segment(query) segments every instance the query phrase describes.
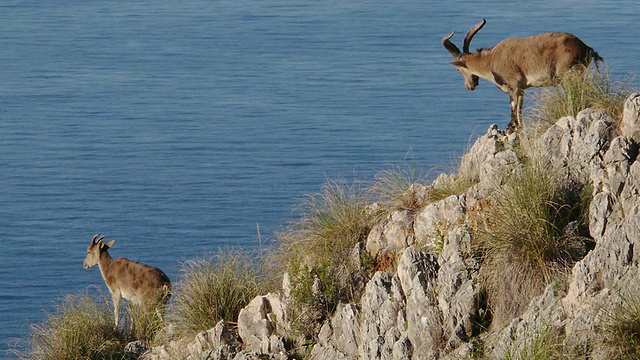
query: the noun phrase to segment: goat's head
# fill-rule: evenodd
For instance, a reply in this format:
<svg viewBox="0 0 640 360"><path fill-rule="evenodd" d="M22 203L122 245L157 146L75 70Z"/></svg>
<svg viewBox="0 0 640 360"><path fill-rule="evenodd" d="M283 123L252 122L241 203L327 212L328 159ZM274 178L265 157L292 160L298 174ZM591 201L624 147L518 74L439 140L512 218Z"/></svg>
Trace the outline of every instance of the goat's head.
<svg viewBox="0 0 640 360"><path fill-rule="evenodd" d="M104 243L105 236L99 235L101 234L97 234L92 238L91 243L87 249L87 255L84 261L84 268L88 269L97 265L98 265L100 257L102 253L107 251L115 243L115 239L107 243Z"/></svg>
<svg viewBox="0 0 640 360"><path fill-rule="evenodd" d="M461 52L457 46L450 41L450 40L456 32L453 32L449 35L443 37L442 42L444 46L454 58L455 60L449 63L455 66L458 71L463 75L465 85L468 90L472 91L478 86L479 77L469 70L465 58L470 54L469 50L470 42L477 32L486 24L486 20L484 18L482 21L471 28L467 33L464 39L463 46L463 51Z"/></svg>

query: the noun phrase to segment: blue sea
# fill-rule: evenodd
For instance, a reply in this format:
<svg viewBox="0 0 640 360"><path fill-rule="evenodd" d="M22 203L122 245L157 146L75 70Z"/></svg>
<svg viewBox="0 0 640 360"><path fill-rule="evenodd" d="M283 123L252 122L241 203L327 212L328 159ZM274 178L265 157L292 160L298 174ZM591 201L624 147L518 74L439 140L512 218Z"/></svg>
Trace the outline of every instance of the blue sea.
<svg viewBox="0 0 640 360"><path fill-rule="evenodd" d="M535 2L465 1L373 1L211 0L156 1L82 0L31 1L5 0L0 5L0 357L4 356L12 339L26 337L29 324L40 322L66 294L82 292L94 284L105 288L98 269L85 270L81 265L92 236L98 232L118 241L110 253L161 267L174 282L179 281L181 262L224 247L273 246L274 233L295 218L294 208L306 194L318 192L327 179L371 179L378 171L409 163L433 174L452 170L472 142L495 122L503 129L509 121L508 96L484 80L474 92L467 91L440 39L455 29L454 41L459 47L469 27L486 17L487 25L476 35L471 48L490 47L505 37L524 36L550 31L573 32L604 56L613 78L621 79L640 70L640 2L630 0L613 2L556 0Z"/></svg>

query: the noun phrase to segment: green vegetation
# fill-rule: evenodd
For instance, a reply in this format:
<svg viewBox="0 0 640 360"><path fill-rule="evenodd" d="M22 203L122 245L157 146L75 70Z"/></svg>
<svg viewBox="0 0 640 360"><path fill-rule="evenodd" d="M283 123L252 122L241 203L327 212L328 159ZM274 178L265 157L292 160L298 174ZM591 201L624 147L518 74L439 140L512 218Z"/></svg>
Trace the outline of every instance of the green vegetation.
<svg viewBox="0 0 640 360"><path fill-rule="evenodd" d="M114 328L114 322L111 305L105 295L97 299L86 294L67 295L61 304L57 306L54 313L47 314L46 318L41 324L33 324L30 329L30 336L27 344L23 344L25 352L13 350L14 355L22 359L39 360L94 359L122 359L122 352L127 340L125 336Z"/></svg>
<svg viewBox="0 0 640 360"><path fill-rule="evenodd" d="M322 192L310 195L301 202L301 217L278 235L280 246L278 257L281 264L284 264L291 278L291 294L295 302L292 326L306 337L314 336L321 320L333 312L340 301L349 302L356 298L363 289L365 273L372 263L363 252L357 251L366 238L377 217L377 213L368 207L369 202L359 183L348 184L344 181L329 181L323 187Z"/></svg>
<svg viewBox="0 0 640 360"><path fill-rule="evenodd" d="M555 331L551 326L544 324L537 324L531 329L527 329L518 339L513 341L505 352L503 358L506 360L539 360L560 359L564 359L563 350L563 341L564 337L561 332Z"/></svg>
<svg viewBox="0 0 640 360"><path fill-rule="evenodd" d="M338 304L357 301L373 271L389 269L395 263L395 254L384 254L372 260L362 248L372 227L392 211L417 212L429 203L463 193L479 181L479 160L464 162L465 166L449 175L442 175L430 186L426 186L426 176L411 165L393 166L377 174L369 188L364 188L360 182L349 183L343 180L328 180L320 192L309 195L301 201L298 218L277 234L278 248L269 255L230 251L223 251L183 263L180 281L174 285L173 297L163 322L155 314L157 309L141 309L130 306L124 331L114 328L111 302L103 295L97 300L87 295L70 295L40 324L32 325L29 339L23 344L24 352L14 349L12 353L24 359L122 359L125 342L137 339L147 343L176 338L183 339L213 327L220 320L236 322L240 311L256 296L275 289L274 280L285 272L289 275L291 333L287 334L296 345L297 356L304 356L314 342L322 321L332 315ZM587 237L585 216L591 199L591 187L569 182L538 159L528 132L520 134L516 149L522 164L499 177L493 194L479 202L466 219L473 223L474 254L481 263L477 279L488 304L481 327L500 328L524 311L534 296L539 295L548 284L557 283L562 289L567 269L587 252L592 240ZM531 130L541 123L547 126L563 116L572 115L587 107L607 112L620 119L625 98L632 92L626 82L611 82L608 73L588 70L584 72L570 72L558 87L540 89L528 114L534 121ZM624 305L610 312L602 330L615 358L637 358L640 353L640 300L625 299ZM505 359L542 359L567 357L562 348L562 336L549 327L539 326L523 335L504 352ZM443 222L436 230L436 255L441 252L453 224ZM474 356L483 356L481 347ZM165 321L173 324L168 332Z"/></svg>
<svg viewBox="0 0 640 360"><path fill-rule="evenodd" d="M154 343L156 334L164 328L164 321L159 315L164 309L159 308L164 305L158 305L158 307L150 306L135 306L127 301L127 303L124 327L128 333L128 338L138 340L150 344Z"/></svg>
<svg viewBox="0 0 640 360"><path fill-rule="evenodd" d="M622 296L622 304L612 309L605 309L604 324L602 327L604 343L610 352L610 357L616 359L636 359L640 358L640 297L637 293L625 296Z"/></svg>
<svg viewBox="0 0 640 360"><path fill-rule="evenodd" d="M404 210L415 211L425 206L427 202L426 194L422 190L422 185L426 183L426 176L418 171L414 165L405 164L404 167L398 166L391 166L388 170L384 170L377 173L374 179L374 183L371 187L371 191L375 200L382 205L384 210L388 212L399 210Z"/></svg>
<svg viewBox="0 0 640 360"><path fill-rule="evenodd" d="M45 359L49 360L66 359L123 359L123 347L130 341L139 340L152 345L169 335L163 333L166 324L157 314L158 309L135 306L128 303L123 330L115 328L111 304L107 296L103 296L98 300L86 295L67 295L62 305L56 307L56 312L48 315L42 323L32 325L28 341L24 344L16 344L12 352L21 359ZM256 296L271 290L271 283L264 272L264 263L259 261L252 254L239 251L221 251L216 254L199 259L185 262L182 271L183 279L174 286L173 302L168 309L165 318L175 325L170 336L181 338L192 336L197 332L211 328L220 320L237 321L239 310L244 307Z"/></svg>
<svg viewBox="0 0 640 360"><path fill-rule="evenodd" d="M505 183L494 192L491 205L486 215L487 227L477 233L480 255L484 259L481 269L481 278L489 296L489 304L492 311L494 324L501 326L522 312L533 296L540 294L546 285L550 283L585 253L585 239L580 232L587 210L583 196L587 196L580 185L563 183L553 171L545 167L538 161L530 161L521 169L505 177Z"/></svg>
<svg viewBox="0 0 640 360"><path fill-rule="evenodd" d="M446 198L452 195L459 195L465 193L471 186L475 185L479 181L476 175L471 171L465 171L461 168L458 174L454 174L442 176L428 190L428 199L427 203L438 201Z"/></svg>
<svg viewBox="0 0 640 360"><path fill-rule="evenodd" d="M221 320L236 322L240 310L247 305L255 297L271 290L264 264L258 255L237 250L222 251L206 256L200 259L184 261L182 269L182 279L175 287L174 301L170 307L167 316L168 321L174 324L181 337L190 336L213 327Z"/></svg>
<svg viewBox="0 0 640 360"><path fill-rule="evenodd" d="M543 129L551 125L561 118L567 116L576 116L582 110L588 108L609 113L616 120L621 120L626 98L633 92L632 82L633 78L629 77L621 81L613 81L608 71L589 68L584 71L580 69L576 69L567 73L560 82L560 86L540 88L534 92L532 108L528 112L533 123L542 126Z"/></svg>

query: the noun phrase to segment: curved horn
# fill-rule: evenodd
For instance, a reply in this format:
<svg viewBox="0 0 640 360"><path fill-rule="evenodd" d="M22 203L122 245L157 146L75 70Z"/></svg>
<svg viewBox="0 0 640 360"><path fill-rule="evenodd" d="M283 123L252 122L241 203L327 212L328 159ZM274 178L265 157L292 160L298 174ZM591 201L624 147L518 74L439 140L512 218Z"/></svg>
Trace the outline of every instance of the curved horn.
<svg viewBox="0 0 640 360"><path fill-rule="evenodd" d="M102 240L106 237L100 234L96 234L92 239L92 244L95 244L101 240Z"/></svg>
<svg viewBox="0 0 640 360"><path fill-rule="evenodd" d="M453 36L455 33L455 31L449 35L442 38L442 43L444 46L450 53L454 58L458 58L461 54L461 53L458 47L451 42L450 40Z"/></svg>
<svg viewBox="0 0 640 360"><path fill-rule="evenodd" d="M483 19L481 22L473 26L467 33L464 39L463 46L463 53L469 53L469 46L472 39L475 35L486 23L486 19Z"/></svg>

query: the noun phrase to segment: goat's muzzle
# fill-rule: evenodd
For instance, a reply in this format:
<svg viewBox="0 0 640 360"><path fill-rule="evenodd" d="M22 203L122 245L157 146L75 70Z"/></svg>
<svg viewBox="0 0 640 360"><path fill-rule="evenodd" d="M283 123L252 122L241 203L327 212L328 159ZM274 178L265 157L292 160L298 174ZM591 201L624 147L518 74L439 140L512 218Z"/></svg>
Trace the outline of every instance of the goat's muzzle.
<svg viewBox="0 0 640 360"><path fill-rule="evenodd" d="M475 89L478 85L479 81L479 77L475 75L472 75L469 81L467 77L465 80L465 85L468 90L471 91L475 90Z"/></svg>

